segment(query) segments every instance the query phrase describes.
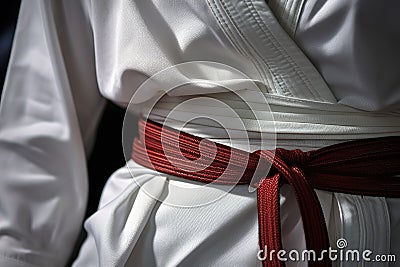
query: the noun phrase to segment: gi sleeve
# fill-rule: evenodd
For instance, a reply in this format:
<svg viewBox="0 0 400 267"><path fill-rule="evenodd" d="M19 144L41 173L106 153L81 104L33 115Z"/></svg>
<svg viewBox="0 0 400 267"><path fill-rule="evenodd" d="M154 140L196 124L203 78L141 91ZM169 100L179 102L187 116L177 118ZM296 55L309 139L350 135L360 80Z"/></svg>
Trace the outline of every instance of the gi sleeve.
<svg viewBox="0 0 400 267"><path fill-rule="evenodd" d="M100 96L96 81L93 43L88 4L81 1L61 1L27 0L22 3L0 108L0 266L14 267L29 266L65 266L81 228L87 200L87 184L86 155L90 149L97 123L105 102Z"/></svg>

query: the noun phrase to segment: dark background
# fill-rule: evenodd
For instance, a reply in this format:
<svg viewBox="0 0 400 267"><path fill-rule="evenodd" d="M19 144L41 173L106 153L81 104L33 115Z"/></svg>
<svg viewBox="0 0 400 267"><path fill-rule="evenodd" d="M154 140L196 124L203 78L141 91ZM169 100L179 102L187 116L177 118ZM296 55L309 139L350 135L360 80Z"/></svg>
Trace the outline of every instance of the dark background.
<svg viewBox="0 0 400 267"><path fill-rule="evenodd" d="M105 111L100 123L95 146L88 161L89 183L89 199L85 219L96 211L99 199L104 185L109 176L117 169L121 167L125 164L122 148L121 138L122 134L122 125L124 114L124 110L108 101ZM0 16L0 90L2 90L6 73L16 24L19 10L20 0L13 0L1 5ZM78 248L86 236L83 230L76 246ZM76 248L71 260L76 256L77 250Z"/></svg>

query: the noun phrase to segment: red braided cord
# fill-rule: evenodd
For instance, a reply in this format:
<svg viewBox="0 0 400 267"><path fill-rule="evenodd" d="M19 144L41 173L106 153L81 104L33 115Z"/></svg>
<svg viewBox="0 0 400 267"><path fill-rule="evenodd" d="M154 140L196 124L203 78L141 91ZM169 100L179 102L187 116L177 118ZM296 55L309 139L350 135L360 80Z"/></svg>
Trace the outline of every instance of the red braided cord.
<svg viewBox="0 0 400 267"><path fill-rule="evenodd" d="M272 164L272 168L270 174L260 182L257 192L259 223L260 248L278 251L282 249L280 229L279 202L279 188L282 183L288 183L292 188L296 196L302 218L306 240L307 249L314 250L317 254L329 247L328 235L321 206L313 188L336 192L375 196L400 197L400 179L392 177L400 172L400 137L388 137L360 140L343 143L308 152L297 150L291 151L279 148L274 151L267 150L250 153L206 140L150 121L139 120L139 138L134 139L132 159L139 164L158 171L191 180L207 183L214 182L222 184L249 184L255 174L256 167L261 159ZM181 169L169 161L183 161L178 157L173 157L178 145L179 151L185 158L192 160L190 164L200 167L199 171L193 172ZM275 253L270 260L269 254L263 262L263 266L284 266ZM211 164L194 160L211 155L216 147L217 151ZM322 261L314 262L309 262L309 266L330 266L331 262L325 257ZM198 149L202 141L202 156ZM179 143L175 142L178 136Z"/></svg>

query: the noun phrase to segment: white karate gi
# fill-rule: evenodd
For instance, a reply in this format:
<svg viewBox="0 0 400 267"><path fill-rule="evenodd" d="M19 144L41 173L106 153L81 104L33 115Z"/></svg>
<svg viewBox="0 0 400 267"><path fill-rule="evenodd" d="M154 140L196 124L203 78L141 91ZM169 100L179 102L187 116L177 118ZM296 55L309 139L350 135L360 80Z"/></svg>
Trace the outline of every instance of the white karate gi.
<svg viewBox="0 0 400 267"><path fill-rule="evenodd" d="M268 98L277 123L277 147L311 149L347 140L400 134L400 93L398 49L400 25L392 14L381 15L382 25L371 33L358 25L371 23L365 10L373 13L372 7L353 6L344 1L269 1L278 19L275 19L264 0L151 0L75 1L25 0L22 5L0 110L0 267L62 266L66 264L82 224L88 190L85 160L95 137L96 127L104 105L103 97L125 106L139 85L156 72L179 63L198 60L219 62L236 68L264 86L262 91ZM231 193L211 204L194 208L175 207L161 203L146 194L146 190L165 199L206 199L219 188L210 188L202 195L187 195L174 189L170 184L192 184L170 177L169 184L165 176L137 165L132 160L129 165L134 176L124 166L111 176L104 190L99 210L84 223L89 235L80 252L74 267L107 266L258 266L258 225L255 193L249 194L247 186L237 186ZM332 239L344 236L353 247L372 250L376 253L400 253L400 200L364 197L318 191ZM281 210L283 242L286 249L305 247L301 221L295 199L286 185L281 191ZM188 127L192 133L240 148L240 140L224 140L217 128L192 122ZM206 92L194 87L165 98L165 105L181 96L214 92L209 87ZM162 108L153 111L154 120L163 121ZM325 122L327 113L335 123ZM393 36L379 42L379 36ZM299 44L309 57L305 56L294 40ZM375 42L362 42L371 37ZM356 263L344 263L343 266L352 266ZM160 92L147 92L151 96Z"/></svg>

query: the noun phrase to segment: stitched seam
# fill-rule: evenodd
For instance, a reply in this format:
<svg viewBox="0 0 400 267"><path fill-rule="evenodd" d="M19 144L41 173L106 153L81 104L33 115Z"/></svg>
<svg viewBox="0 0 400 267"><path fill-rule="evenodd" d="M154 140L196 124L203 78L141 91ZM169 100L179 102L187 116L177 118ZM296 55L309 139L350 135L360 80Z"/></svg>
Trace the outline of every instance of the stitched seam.
<svg viewBox="0 0 400 267"><path fill-rule="evenodd" d="M293 59L292 57L280 43L274 35L273 32L266 23L264 23L262 19L254 5L255 4L251 1L247 1L245 0L244 3L250 8L248 4L249 2L254 10L251 14L258 17L261 20L261 24L257 19L258 24L263 32L267 37L270 36L279 44L278 47L276 47L281 54L293 68L293 69L298 76L304 84L309 90L309 91L313 97L318 97L318 99L323 99L319 93L318 91L314 90L314 88L308 78L305 74ZM270 34L269 36L265 30L266 28Z"/></svg>
<svg viewBox="0 0 400 267"><path fill-rule="evenodd" d="M294 22L293 39L294 38L297 31L298 23L299 20L304 6L305 1L304 0L300 0L300 4L298 5L300 5L297 9L296 16L296 18Z"/></svg>
<svg viewBox="0 0 400 267"><path fill-rule="evenodd" d="M293 38L294 36L294 24L296 13L292 12L293 7L295 10L296 11L299 1L300 0L295 0L293 1L292 1L290 6L288 10L287 14L288 26L290 30L290 34Z"/></svg>
<svg viewBox="0 0 400 267"><path fill-rule="evenodd" d="M272 39L268 36L272 36L272 32L268 29L270 33L270 35L268 35L263 28L261 23L260 20L261 19L255 11L255 9L253 5L254 11L251 7L246 0L243 1L247 7L250 12L249 14L252 15L252 16L254 20L258 25L260 29L264 34L263 39L269 41L270 44L271 42L271 49L281 55L283 55L282 51L279 48L279 44L275 38ZM285 89L284 94L287 95L292 95L290 91L290 87L289 86L279 73L273 72L277 74L282 82L281 86L283 86L282 90L283 89ZM274 61L277 62L276 57L274 57Z"/></svg>
<svg viewBox="0 0 400 267"><path fill-rule="evenodd" d="M281 0L271 0L268 6L274 13L277 19L282 25L291 37L294 38L297 29L298 19L299 19L304 2L304 0L286 0L283 4ZM295 13L290 11L295 10Z"/></svg>
<svg viewBox="0 0 400 267"><path fill-rule="evenodd" d="M229 27L228 25L229 25L228 21L224 18L224 16L217 6L215 0L211 0L213 1L214 9L211 5L211 1L207 0L208 3L212 12L224 30L226 30L226 34L229 39L238 51L241 54L250 60L253 64L262 78L266 81L268 80L266 77L265 73L263 71L262 67L260 67L255 58L253 58L249 52L246 52L246 49L241 45L239 41L233 32ZM268 88L269 91L272 88Z"/></svg>
<svg viewBox="0 0 400 267"><path fill-rule="evenodd" d="M279 51L287 61L293 68L293 69L298 76L306 87L308 88L310 93L313 97L317 97L318 100L323 99L319 93L319 92L315 90L307 76L305 74L293 59L291 55L286 50L284 46L280 45L278 47ZM252 6L257 13L261 20L260 27L267 36L270 36L275 39L277 43L280 44L280 42L278 41L269 27L266 23L264 23L262 19L254 5L251 1L249 1ZM270 35L268 35L268 33L264 31L264 26L270 33Z"/></svg>
<svg viewBox="0 0 400 267"><path fill-rule="evenodd" d="M294 69L296 73L301 79L301 76L297 69L298 67L295 63L293 59L290 55L280 44L280 43L274 35L273 33L267 24L263 23L263 21L257 10L254 5L253 2L245 0L244 2L249 8L252 12L251 13L255 19L258 24L258 25L267 38L271 41L275 48L287 61ZM270 35L273 38L269 38ZM305 83L303 79L301 80ZM268 32L264 31L267 30ZM307 84L306 85L308 88Z"/></svg>
<svg viewBox="0 0 400 267"><path fill-rule="evenodd" d="M287 5L288 0L285 0L284 4L283 2L279 0L273 0L275 1L271 1L269 5L268 5L273 12L274 10L274 13L277 19L289 34L291 34L291 30L288 23L289 16L287 12L285 12Z"/></svg>
<svg viewBox="0 0 400 267"><path fill-rule="evenodd" d="M294 33L295 23L297 21L298 9L302 1L303 0L297 0L296 2L295 0L293 7L294 5L295 12L294 14L290 16L291 24L291 29L292 37L294 37ZM290 12L288 15L293 13Z"/></svg>
<svg viewBox="0 0 400 267"><path fill-rule="evenodd" d="M207 0L207 3L210 8L212 13L216 19L228 38L238 51L240 54L244 55L245 53L240 45L235 38L233 33L227 25L227 21L224 18L221 12L215 5L215 0L211 0L213 3L210 2L210 0Z"/></svg>
<svg viewBox="0 0 400 267"><path fill-rule="evenodd" d="M270 65L259 53L251 43L244 35L240 29L240 28L236 23L236 22L233 18L232 14L230 12L230 7L227 6L225 1L221 0L221 3L226 11L228 16L232 21L241 37L246 41L248 46L252 48L254 52L268 68L267 67L267 71L271 74L272 82L273 80L274 84L279 85L274 89L279 89L279 92L280 90L283 95L285 93L284 92L281 87L282 82L282 78L276 73L273 71Z"/></svg>
<svg viewBox="0 0 400 267"><path fill-rule="evenodd" d="M247 45L249 47L253 50L256 55L251 55L253 54L249 51L248 50L249 53L256 61L258 65L258 69L259 67L267 78L268 76L267 73L269 73L273 84L269 84L268 78L266 80L271 90L273 89L276 82L279 86L277 79L270 69L265 70L262 66L258 61L260 59L266 64L258 53L254 46L248 40L240 29L232 15L229 10L229 8L226 4L224 0L220 0L220 2L226 12L226 14L230 19L232 22L232 26L234 26L238 34L240 35ZM269 66L269 64L266 65ZM258 60L257 58L258 55Z"/></svg>

